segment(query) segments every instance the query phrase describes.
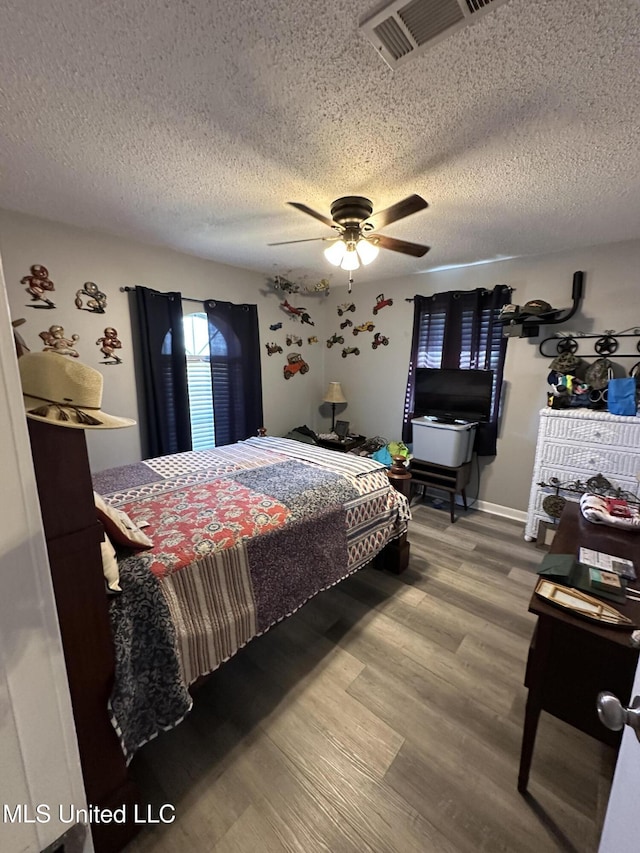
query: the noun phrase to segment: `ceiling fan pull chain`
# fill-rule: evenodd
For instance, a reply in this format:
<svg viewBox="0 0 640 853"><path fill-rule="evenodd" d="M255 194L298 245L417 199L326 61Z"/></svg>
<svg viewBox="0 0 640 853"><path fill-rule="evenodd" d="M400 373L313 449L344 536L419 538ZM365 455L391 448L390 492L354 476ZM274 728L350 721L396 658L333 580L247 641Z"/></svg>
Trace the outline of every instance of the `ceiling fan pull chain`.
<svg viewBox="0 0 640 853"><path fill-rule="evenodd" d="M348 293L351 294L352 290L353 280L353 275L351 271L349 273L348 289Z"/></svg>

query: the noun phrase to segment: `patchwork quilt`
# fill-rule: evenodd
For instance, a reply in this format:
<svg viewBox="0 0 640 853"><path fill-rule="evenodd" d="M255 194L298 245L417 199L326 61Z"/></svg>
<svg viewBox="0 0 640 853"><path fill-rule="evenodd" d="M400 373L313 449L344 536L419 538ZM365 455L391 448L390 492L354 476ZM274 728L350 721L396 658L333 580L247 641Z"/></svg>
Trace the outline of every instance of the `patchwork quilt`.
<svg viewBox="0 0 640 853"><path fill-rule="evenodd" d="M388 542L405 533L410 515L407 499L391 487L384 466L370 459L331 451L287 439L260 437L217 449L176 454L113 469L94 475L94 488L110 504L125 511L155 543L150 551L119 556L121 594L110 603L116 654L116 678L110 705L112 719L128 761L142 744L180 722L191 707L190 684L219 667L249 641L301 607L315 594L339 582L374 558Z"/></svg>

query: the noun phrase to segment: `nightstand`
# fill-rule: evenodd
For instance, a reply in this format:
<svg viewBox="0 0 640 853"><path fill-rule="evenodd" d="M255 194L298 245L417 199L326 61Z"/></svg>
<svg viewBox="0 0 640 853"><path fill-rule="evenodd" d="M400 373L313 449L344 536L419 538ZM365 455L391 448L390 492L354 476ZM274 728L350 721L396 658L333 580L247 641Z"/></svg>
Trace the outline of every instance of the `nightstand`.
<svg viewBox="0 0 640 853"><path fill-rule="evenodd" d="M467 502L465 489L471 478L471 461L457 467L451 467L428 462L413 458L410 463L410 471L412 475L412 486L426 486L443 490L449 492L450 500L450 512L451 522L455 523L454 507L456 494L461 493L465 510L467 509Z"/></svg>
<svg viewBox="0 0 640 853"><path fill-rule="evenodd" d="M323 448L335 450L339 452L347 452L359 446L365 442L366 438L367 437L359 435L357 436L350 436L343 440L337 439L324 439L318 438L318 445Z"/></svg>

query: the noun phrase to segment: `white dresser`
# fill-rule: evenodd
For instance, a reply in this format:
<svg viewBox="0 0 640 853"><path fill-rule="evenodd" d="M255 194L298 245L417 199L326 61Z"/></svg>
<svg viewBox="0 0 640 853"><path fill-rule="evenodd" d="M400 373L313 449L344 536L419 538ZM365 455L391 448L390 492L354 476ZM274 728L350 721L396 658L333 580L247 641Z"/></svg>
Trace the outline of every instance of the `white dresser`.
<svg viewBox="0 0 640 853"><path fill-rule="evenodd" d="M537 538L539 521L551 522L555 520L543 510L542 503L546 496L557 493L555 489L539 487L538 482L549 483L553 476L565 485L578 480L583 483L600 473L616 487L637 494L640 485L636 475L640 474L640 417L628 417L612 415L607 412L585 409L571 409L557 410L546 408L541 410L534 466L524 539L531 541ZM579 500L580 494L560 490L559 494L567 500Z"/></svg>

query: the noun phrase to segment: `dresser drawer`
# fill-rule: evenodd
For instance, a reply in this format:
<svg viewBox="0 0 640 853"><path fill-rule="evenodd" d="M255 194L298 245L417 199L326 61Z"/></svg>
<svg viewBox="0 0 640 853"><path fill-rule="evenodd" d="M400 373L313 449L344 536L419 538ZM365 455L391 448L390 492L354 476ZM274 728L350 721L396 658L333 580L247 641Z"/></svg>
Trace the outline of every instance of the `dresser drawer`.
<svg viewBox="0 0 640 853"><path fill-rule="evenodd" d="M559 418L543 417L542 422L545 439L562 441L563 443L601 445L620 448L627 448L640 454L640 418L616 418L610 415L606 419L606 415L598 419L590 418Z"/></svg>
<svg viewBox="0 0 640 853"><path fill-rule="evenodd" d="M541 449L540 464L547 468L569 469L582 473L586 473L586 479L600 473L607 477L634 477L636 472L640 471L640 448L626 448L607 444L579 443L565 443L561 444L554 441L547 441Z"/></svg>

